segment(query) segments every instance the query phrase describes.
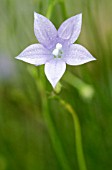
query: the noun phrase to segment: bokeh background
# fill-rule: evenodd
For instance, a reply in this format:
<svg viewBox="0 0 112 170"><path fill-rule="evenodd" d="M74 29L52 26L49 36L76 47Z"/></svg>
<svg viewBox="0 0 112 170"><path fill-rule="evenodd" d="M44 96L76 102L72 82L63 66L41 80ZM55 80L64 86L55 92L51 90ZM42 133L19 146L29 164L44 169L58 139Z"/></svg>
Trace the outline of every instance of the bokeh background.
<svg viewBox="0 0 112 170"><path fill-rule="evenodd" d="M79 170L77 158L75 137L75 133L73 125L73 119L66 109L56 100L50 97L53 92L53 90L46 78L43 71L43 66L35 67L29 64L16 60L15 57L25 48L29 45L37 42L33 29L33 15L34 11L46 15L49 4L49 0L0 0L0 170L62 170L61 164L59 158L58 158L52 142L53 134L49 133L49 129L46 124L43 105L44 99L39 82L44 79L45 83L45 90L47 97L48 112L59 141L64 151L65 156L68 161L71 170ZM82 31L77 42L81 44L87 48L97 60L93 62L80 66L75 67L71 66L67 66L67 70L61 81L62 87L58 96L62 98L70 104L74 109L78 116L81 128L83 150L88 170L112 170L112 16L112 0L72 0L58 1L58 0L51 14L51 21L55 24L56 28L67 18L82 12L83 14L83 18ZM57 150L59 150L58 145L57 146Z"/></svg>

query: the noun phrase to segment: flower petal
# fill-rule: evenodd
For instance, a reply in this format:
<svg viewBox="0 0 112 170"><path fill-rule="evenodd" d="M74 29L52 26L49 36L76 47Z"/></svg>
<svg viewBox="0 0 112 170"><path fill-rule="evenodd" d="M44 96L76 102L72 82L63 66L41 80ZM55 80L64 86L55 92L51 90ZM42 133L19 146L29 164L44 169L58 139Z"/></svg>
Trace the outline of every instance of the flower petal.
<svg viewBox="0 0 112 170"><path fill-rule="evenodd" d="M51 55L50 51L48 51L45 47L40 44L35 44L28 46L24 51L19 54L16 58L17 59L24 61L28 63L36 65L36 66L39 65L45 64L49 59L51 59L52 56Z"/></svg>
<svg viewBox="0 0 112 170"><path fill-rule="evenodd" d="M70 45L70 47L64 51L64 56L63 58L67 64L72 65L79 65L89 62L93 60L96 60L89 52L87 49L82 46L78 44L74 44Z"/></svg>
<svg viewBox="0 0 112 170"><path fill-rule="evenodd" d="M47 78L52 85L53 87L54 88L63 75L66 69L66 65L64 61L60 59L56 58L57 59L53 59L46 63L45 66L45 73Z"/></svg>
<svg viewBox="0 0 112 170"><path fill-rule="evenodd" d="M82 18L82 14L78 14L78 15L72 17L68 19L62 23L58 30L58 36L63 39L65 39L69 41L69 43L74 43L77 39L79 35L81 30Z"/></svg>
<svg viewBox="0 0 112 170"><path fill-rule="evenodd" d="M53 41L54 41L57 36L57 31L55 27L50 20L43 16L35 12L34 13L34 32L36 37L39 42L45 46L50 49L52 46Z"/></svg>

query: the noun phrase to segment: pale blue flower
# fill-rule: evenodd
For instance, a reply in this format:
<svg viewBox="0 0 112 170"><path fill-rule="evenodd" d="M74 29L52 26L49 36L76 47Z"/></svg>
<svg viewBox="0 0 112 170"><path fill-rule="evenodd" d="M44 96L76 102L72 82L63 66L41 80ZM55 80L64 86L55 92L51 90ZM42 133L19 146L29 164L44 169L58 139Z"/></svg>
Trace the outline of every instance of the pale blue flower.
<svg viewBox="0 0 112 170"><path fill-rule="evenodd" d="M45 74L47 78L54 88L63 75L66 69L66 64L73 65L80 65L90 61L95 60L95 58L82 46L78 44L73 44L77 39L79 35L81 30L82 18L82 14L79 14L70 18L63 22L57 31L55 27L51 22L50 20L43 16L35 12L34 15L34 32L36 37L40 44L34 44L29 46L21 53L16 58L20 60L22 60L28 63L33 64L37 66L40 65L45 64Z"/></svg>

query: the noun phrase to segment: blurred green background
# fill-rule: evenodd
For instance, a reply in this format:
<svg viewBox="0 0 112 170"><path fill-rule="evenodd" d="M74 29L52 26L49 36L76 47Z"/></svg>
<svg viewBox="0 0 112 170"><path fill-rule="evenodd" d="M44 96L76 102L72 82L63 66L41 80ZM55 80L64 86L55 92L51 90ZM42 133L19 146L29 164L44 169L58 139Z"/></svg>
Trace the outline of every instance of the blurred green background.
<svg viewBox="0 0 112 170"><path fill-rule="evenodd" d="M61 163L57 154L56 149L59 150L57 143L57 138L60 143L70 168L67 170L79 170L76 150L75 133L73 125L73 119L67 110L56 100L50 97L53 93L53 89L43 73L43 66L37 67L31 65L17 60L14 57L18 55L21 51L29 45L37 42L33 29L33 15L34 11L46 15L49 4L49 0L0 0L0 170L62 170ZM67 0L56 3L51 15L51 20L57 28L67 18L82 12L83 16L82 32L77 42L81 44L87 48L97 60L78 67L67 66L67 71L61 80L62 88L58 96L62 98L72 106L77 114L80 123L82 136L82 142L87 169L88 170L112 170L112 16L112 0ZM52 142L53 134L51 132L50 128L47 127L44 113L44 98L43 93L46 93L47 99L48 112L57 136L54 145ZM45 92L41 91L41 85L39 82L44 79L45 83Z"/></svg>

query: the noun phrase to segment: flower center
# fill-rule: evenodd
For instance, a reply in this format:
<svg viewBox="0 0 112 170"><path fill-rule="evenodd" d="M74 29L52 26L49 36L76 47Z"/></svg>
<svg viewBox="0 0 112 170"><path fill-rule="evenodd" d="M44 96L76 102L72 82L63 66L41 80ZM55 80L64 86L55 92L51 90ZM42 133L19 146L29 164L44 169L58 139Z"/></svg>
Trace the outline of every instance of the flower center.
<svg viewBox="0 0 112 170"><path fill-rule="evenodd" d="M58 43L57 42L56 47L53 51L52 53L54 56L54 58L61 58L62 56L62 52L63 54L62 49L62 44Z"/></svg>

